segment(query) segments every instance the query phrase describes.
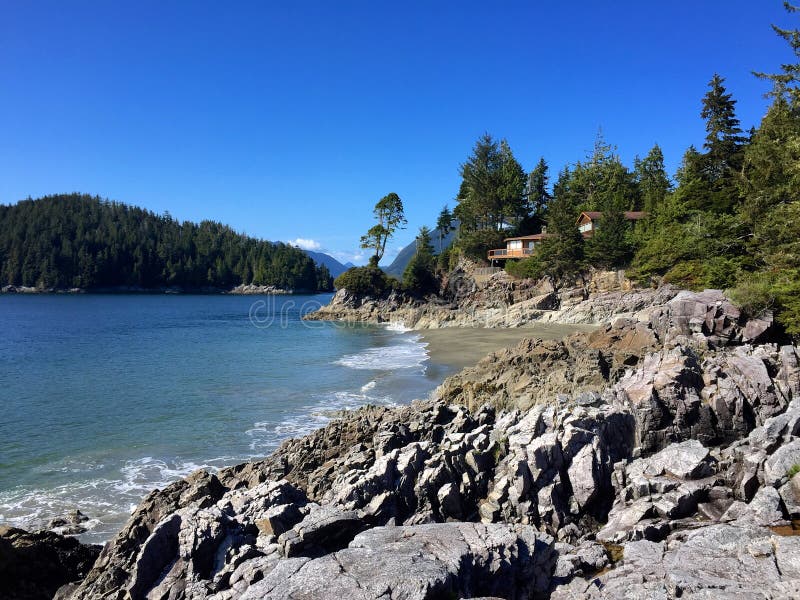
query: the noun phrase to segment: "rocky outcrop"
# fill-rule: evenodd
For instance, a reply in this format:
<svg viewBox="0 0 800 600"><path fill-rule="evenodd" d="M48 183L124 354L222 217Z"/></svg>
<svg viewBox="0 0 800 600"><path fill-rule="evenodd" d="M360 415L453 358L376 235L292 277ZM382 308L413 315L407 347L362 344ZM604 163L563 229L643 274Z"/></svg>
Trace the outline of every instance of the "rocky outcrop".
<svg viewBox="0 0 800 600"><path fill-rule="evenodd" d="M634 287L621 271L594 272L580 285L556 288L547 280L515 280L502 271L491 276L483 284L478 284L474 275L476 265L463 260L443 283L440 293L423 300L393 292L386 298L360 297L342 289L335 294L329 304L305 316L306 320L329 320L372 323L399 322L412 329L428 329L460 327L515 328L538 322L549 322L567 324L608 324L620 318L649 323L662 344L690 342L715 347L736 343L754 343L771 339L774 333L772 315L768 313L756 318L747 318L718 289L699 292L681 291L667 284L656 289Z"/></svg>
<svg viewBox="0 0 800 600"><path fill-rule="evenodd" d="M241 284L237 286L225 292L225 293L233 295L283 295L297 293L295 290L289 290L270 285Z"/></svg>
<svg viewBox="0 0 800 600"><path fill-rule="evenodd" d="M800 516L800 360L796 346L769 343L770 320L746 320L720 293L673 294L658 308L628 300L602 314L629 314L594 331L559 341L525 340L446 380L431 398L401 407L364 407L305 437L285 442L272 456L210 474L202 471L147 497L78 588L62 592L76 599L125 598L423 598L491 596L508 598L571 597L676 597L751 596L760 577L771 578L759 588L765 597L790 597L798 585L800 537L782 536Z"/></svg>
<svg viewBox="0 0 800 600"><path fill-rule="evenodd" d="M567 323L599 324L608 322L617 317L631 317L665 303L679 292L668 285L658 289L634 289L622 272L596 272L581 285L556 289L549 281L515 280L501 270L480 283L474 274L477 266L463 259L444 281L439 294L421 299L394 292L385 298L360 297L342 289L335 294L329 304L303 317L308 320L332 320L350 322L380 323L399 322L413 329L434 329L448 327L521 327L536 321Z"/></svg>
<svg viewBox="0 0 800 600"><path fill-rule="evenodd" d="M0 526L0 598L23 600L50 600L61 587L81 580L90 570L100 551L100 547L80 544L76 539L59 535L50 531L29 532L10 527Z"/></svg>

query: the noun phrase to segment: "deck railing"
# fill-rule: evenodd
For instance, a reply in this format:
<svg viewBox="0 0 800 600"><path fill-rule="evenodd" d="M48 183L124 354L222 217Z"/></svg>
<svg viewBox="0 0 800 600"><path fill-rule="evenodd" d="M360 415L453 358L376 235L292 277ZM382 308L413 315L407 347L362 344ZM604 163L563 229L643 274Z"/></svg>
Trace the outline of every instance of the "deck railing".
<svg viewBox="0 0 800 600"><path fill-rule="evenodd" d="M534 252L534 248L520 248L516 249L499 249L489 250L488 255L489 260L496 259L519 258L529 256Z"/></svg>

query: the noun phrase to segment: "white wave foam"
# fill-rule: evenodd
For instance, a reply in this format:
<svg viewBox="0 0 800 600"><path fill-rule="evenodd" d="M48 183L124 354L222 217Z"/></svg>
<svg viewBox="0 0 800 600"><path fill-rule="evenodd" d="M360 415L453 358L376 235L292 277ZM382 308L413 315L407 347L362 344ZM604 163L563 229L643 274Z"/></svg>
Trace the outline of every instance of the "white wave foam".
<svg viewBox="0 0 800 600"><path fill-rule="evenodd" d="M357 393L341 391L323 395L315 402L300 408L290 416L278 421L257 422L247 433L252 439L250 449L258 456L274 450L286 439L304 436L326 425L338 415L340 411L356 409L368 404L386 406L392 406L396 404L390 397L371 396L364 393Z"/></svg>
<svg viewBox="0 0 800 600"><path fill-rule="evenodd" d="M376 381L372 380L366 384L361 387L361 393L365 393L370 390L375 388L376 384Z"/></svg>
<svg viewBox="0 0 800 600"><path fill-rule="evenodd" d="M147 457L128 461L105 477L81 480L57 486L47 490L24 487L18 487L0 493L0 521L24 529L39 529L45 527L48 521L78 509L91 519L83 525L88 531L78 536L82 541L90 543L103 543L116 533L145 496L154 489L162 488L200 468L216 471L220 466L239 460L231 457L222 457L211 460L202 465L189 461L168 461Z"/></svg>
<svg viewBox="0 0 800 600"><path fill-rule="evenodd" d="M408 332L413 330L410 328L406 327L402 321L393 321L386 325L386 330L391 331L402 333Z"/></svg>
<svg viewBox="0 0 800 600"><path fill-rule="evenodd" d="M425 371L424 363L428 360L427 344L422 342L420 336L410 336L402 338L400 343L384 347L372 348L360 353L345 355L334 363L353 369L368 370L381 370L418 369Z"/></svg>

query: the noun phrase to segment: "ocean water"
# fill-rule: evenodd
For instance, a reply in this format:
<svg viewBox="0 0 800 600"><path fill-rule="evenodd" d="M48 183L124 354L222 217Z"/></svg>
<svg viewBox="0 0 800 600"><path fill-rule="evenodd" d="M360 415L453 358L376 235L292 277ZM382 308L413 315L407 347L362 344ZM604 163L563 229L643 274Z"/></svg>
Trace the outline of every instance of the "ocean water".
<svg viewBox="0 0 800 600"><path fill-rule="evenodd" d="M308 433L330 421L332 411L369 404L393 405L425 397L449 371L447 366L432 364L420 337L399 327L374 327L300 321L301 314L329 301L330 295L265 297L149 295L92 295L26 296L0 295L0 522L24 528L39 528L51 519L78 508L91 519L83 541L104 542L118 530L145 494L201 467L214 469L271 453L284 439Z"/></svg>

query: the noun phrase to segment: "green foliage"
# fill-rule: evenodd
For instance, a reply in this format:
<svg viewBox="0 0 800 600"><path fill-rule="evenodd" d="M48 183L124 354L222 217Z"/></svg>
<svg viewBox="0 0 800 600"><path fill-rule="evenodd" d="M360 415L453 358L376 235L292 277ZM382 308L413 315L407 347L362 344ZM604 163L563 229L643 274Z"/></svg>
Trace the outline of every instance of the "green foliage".
<svg viewBox="0 0 800 600"><path fill-rule="evenodd" d="M708 177L712 181L726 176L731 170L735 171L739 165L740 153L740 145L746 140L741 134L740 122L735 113L736 102L726 90L723 84L725 79L715 73L709 84L709 90L704 97L702 102L701 117L706 120L706 139L703 147L708 151L707 160Z"/></svg>
<svg viewBox="0 0 800 600"><path fill-rule="evenodd" d="M438 249L440 254L444 251L443 244L443 240L453 229L453 215L446 204L438 215L436 227L438 232L438 243L439 241Z"/></svg>
<svg viewBox="0 0 800 600"><path fill-rule="evenodd" d="M614 147L606 143L601 133L598 134L592 153L582 162L577 162L572 171L566 170L561 174L553 194L567 200L573 205L576 211L572 218L576 219L580 211L602 211L609 200L621 198L623 210L634 210L638 208L638 194L634 175L622 163Z"/></svg>
<svg viewBox="0 0 800 600"><path fill-rule="evenodd" d="M416 240L416 250L415 254L408 264L403 275L403 286L406 291L416 295L424 295L435 292L439 289L439 283L435 271L435 259L429 231L426 227L422 227Z"/></svg>
<svg viewBox="0 0 800 600"><path fill-rule="evenodd" d="M478 261L486 261L488 250L505 247L505 242L506 232L489 229L470 230L460 229L456 245L461 253L468 258Z"/></svg>
<svg viewBox="0 0 800 600"><path fill-rule="evenodd" d="M624 266L630 261L633 251L631 228L631 224L626 220L623 207L624 199L620 197L605 199L602 217L597 224L594 234L585 245L586 258L591 265L604 268L616 268Z"/></svg>
<svg viewBox="0 0 800 600"><path fill-rule="evenodd" d="M677 263L666 272L663 278L664 282L673 284L683 288L699 290L704 288L703 263L698 260L691 260Z"/></svg>
<svg viewBox="0 0 800 600"><path fill-rule="evenodd" d="M386 242L390 239L397 229L402 229L407 222L405 217L402 201L396 193L392 192L378 201L373 210L374 217L378 221L360 240L360 247L364 249L372 249L374 253L370 260L370 265L376 268L385 252Z"/></svg>
<svg viewBox="0 0 800 600"><path fill-rule="evenodd" d="M527 211L533 215L540 216L544 214L551 197L548 188L549 177L548 172L548 165L542 156L534 169L529 175L528 179L527 198Z"/></svg>
<svg viewBox="0 0 800 600"><path fill-rule="evenodd" d="M499 464L499 463L508 453L509 446L509 442L508 437L504 436L494 442L492 449L492 457L495 464Z"/></svg>
<svg viewBox="0 0 800 600"><path fill-rule="evenodd" d="M736 286L729 291L731 297L746 315L753 316L757 316L775 307L776 298L773 289L773 283L770 277L763 273L748 273L739 278Z"/></svg>
<svg viewBox="0 0 800 600"><path fill-rule="evenodd" d="M726 288L735 284L737 276L743 268L750 268L751 263L746 253L747 234L742 221L737 215L718 214L711 212L698 212L684 213L667 208L662 216L657 216L646 237L641 243L634 260L631 275L642 280L658 275L664 275L665 281L693 289L700 289L705 287Z"/></svg>
<svg viewBox="0 0 800 600"><path fill-rule="evenodd" d="M792 106L796 107L800 106L800 30L783 28L773 25L773 31L788 43L797 60L795 64L789 63L781 65L781 73L771 74L759 72L755 76L773 82L773 89L770 95L778 101L783 101ZM800 7L785 1L784 6L789 15L800 12Z"/></svg>
<svg viewBox="0 0 800 600"><path fill-rule="evenodd" d="M510 219L518 219L524 217L527 213L524 197L527 176L505 140L495 141L490 134L485 134L475 144L472 154L461 167L460 172L462 180L458 196L459 203L454 212L456 217L460 220L462 229L470 230L479 229L499 229Z"/></svg>
<svg viewBox="0 0 800 600"><path fill-rule="evenodd" d="M706 152L701 153L691 146L686 153L683 164L678 176L680 186L678 191L680 200L688 210L710 211L720 213L732 213L739 200L738 174L742 167L744 143L747 139L743 137L735 111L736 102L723 86L724 79L715 74L709 83L709 90L704 97L702 103L701 117L706 120L706 139L703 146Z"/></svg>
<svg viewBox="0 0 800 600"><path fill-rule="evenodd" d="M789 333L796 336L800 334L800 200L776 206L766 214L756 227L751 243L752 251L759 264L759 273L743 280L736 292L740 300L750 305L757 291L773 305L778 312L781 322Z"/></svg>
<svg viewBox="0 0 800 600"><path fill-rule="evenodd" d="M638 187L641 209L647 212L653 214L660 210L665 202L672 186L665 169L663 152L660 147L656 144L643 159L636 158L634 162L634 178Z"/></svg>
<svg viewBox="0 0 800 600"><path fill-rule="evenodd" d="M441 273L446 273L455 269L463 253L457 247L451 246L444 249L436 258L437 265L436 263L437 270Z"/></svg>
<svg viewBox="0 0 800 600"><path fill-rule="evenodd" d="M787 471L787 476L790 480L792 478L799 473L800 473L800 464L796 463L795 462Z"/></svg>
<svg viewBox="0 0 800 600"><path fill-rule="evenodd" d="M743 218L754 227L771 208L797 199L800 188L800 104L793 108L780 96L769 109L744 154L743 176L740 180L740 192L743 199L740 208Z"/></svg>
<svg viewBox="0 0 800 600"><path fill-rule="evenodd" d="M313 291L331 289L330 275L324 267L317 268L311 258L300 250L284 244L275 244L244 236L221 224L209 221L200 223L178 222L168 215L160 216L146 210L85 195L72 194L51 196L36 200L26 200L12 206L0 206L0 283L53 289L77 287L88 289L133 286L148 288L175 286L191 289L210 287L226 289L241 284L272 285L282 288Z"/></svg>
<svg viewBox="0 0 800 600"><path fill-rule="evenodd" d="M539 254L534 254L529 257L522 259L518 261L514 260L506 260L505 271L512 276L519 279L539 279L545 275L545 264Z"/></svg>
<svg viewBox="0 0 800 600"><path fill-rule="evenodd" d="M391 291L395 285L391 279L379 268L372 266L365 266L352 268L338 276L334 282L335 289L345 289L354 294L366 297L379 298L383 297Z"/></svg>
<svg viewBox="0 0 800 600"><path fill-rule="evenodd" d="M576 222L579 211L573 199L570 188L570 173L565 170L561 174L554 188L554 197L550 204L548 212L548 232L554 236L547 239L540 245L536 255L541 261L545 273L555 279L574 275L584 267L584 241Z"/></svg>

